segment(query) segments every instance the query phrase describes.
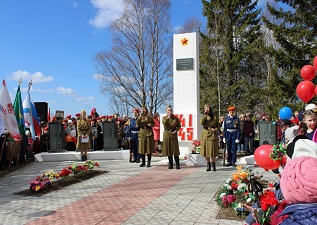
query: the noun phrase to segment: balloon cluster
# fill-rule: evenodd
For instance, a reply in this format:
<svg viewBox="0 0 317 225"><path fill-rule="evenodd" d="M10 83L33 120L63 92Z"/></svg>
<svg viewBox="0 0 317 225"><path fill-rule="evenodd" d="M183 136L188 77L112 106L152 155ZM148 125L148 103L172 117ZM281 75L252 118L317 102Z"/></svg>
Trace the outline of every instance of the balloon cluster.
<svg viewBox="0 0 317 225"><path fill-rule="evenodd" d="M302 81L297 85L296 92L299 98L306 103L312 99L316 93L317 96L317 86L315 89L315 85L310 81L315 77L316 73L317 67L317 55L314 59L313 63L313 67L312 65L306 65L301 68L300 73L301 77L305 80L303 81Z"/></svg>

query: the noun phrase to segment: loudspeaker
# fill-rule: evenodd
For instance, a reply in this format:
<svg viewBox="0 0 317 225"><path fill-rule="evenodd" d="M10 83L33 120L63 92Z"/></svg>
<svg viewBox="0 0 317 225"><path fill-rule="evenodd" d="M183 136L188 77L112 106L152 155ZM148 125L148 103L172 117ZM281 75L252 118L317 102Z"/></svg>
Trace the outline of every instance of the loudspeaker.
<svg viewBox="0 0 317 225"><path fill-rule="evenodd" d="M44 121L49 122L47 121L48 115L48 103L46 102L34 102L35 107L37 111L38 116L40 121Z"/></svg>

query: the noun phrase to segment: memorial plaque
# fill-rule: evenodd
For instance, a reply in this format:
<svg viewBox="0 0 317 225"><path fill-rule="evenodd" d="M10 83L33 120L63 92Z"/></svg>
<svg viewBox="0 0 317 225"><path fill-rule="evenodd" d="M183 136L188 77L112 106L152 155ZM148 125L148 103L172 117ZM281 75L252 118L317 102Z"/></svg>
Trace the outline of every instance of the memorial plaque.
<svg viewBox="0 0 317 225"><path fill-rule="evenodd" d="M58 110L56 110L56 112L55 116L57 121L63 121L64 117L64 111Z"/></svg>
<svg viewBox="0 0 317 225"><path fill-rule="evenodd" d="M103 138L104 142L103 147L104 150L119 150L118 147L118 126L113 122L109 122L107 121L102 123L103 129Z"/></svg>
<svg viewBox="0 0 317 225"><path fill-rule="evenodd" d="M182 59L176 59L176 70L193 70L194 68L194 59L192 58L184 58Z"/></svg>
<svg viewBox="0 0 317 225"><path fill-rule="evenodd" d="M51 152L65 152L65 140L64 125L60 123L56 122L50 122L49 125L49 146L50 146L48 151Z"/></svg>
<svg viewBox="0 0 317 225"><path fill-rule="evenodd" d="M275 145L277 141L276 138L276 125L274 124L272 124L272 122L261 121L258 123L259 129L259 143L260 145L267 144Z"/></svg>

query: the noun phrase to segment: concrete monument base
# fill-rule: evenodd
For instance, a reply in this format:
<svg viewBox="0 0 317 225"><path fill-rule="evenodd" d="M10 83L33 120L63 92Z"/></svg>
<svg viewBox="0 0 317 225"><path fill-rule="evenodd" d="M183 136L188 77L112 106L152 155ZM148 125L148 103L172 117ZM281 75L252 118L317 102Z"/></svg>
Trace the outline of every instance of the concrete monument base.
<svg viewBox="0 0 317 225"><path fill-rule="evenodd" d="M198 154L185 153L185 157L180 157L180 165L183 166L206 166L205 158L201 156ZM164 165L169 163L167 157L162 160L159 161L159 164ZM175 165L175 161L173 157L173 161Z"/></svg>
<svg viewBox="0 0 317 225"><path fill-rule="evenodd" d="M41 162L63 161L81 161L81 156L80 152L74 151L70 151L66 152L61 152L53 153L43 152L35 155L35 160ZM114 149L113 151L109 150L105 151L89 151L88 154L87 159L90 160L116 160L114 159L123 160L127 160L128 162L130 155L130 150L116 150Z"/></svg>

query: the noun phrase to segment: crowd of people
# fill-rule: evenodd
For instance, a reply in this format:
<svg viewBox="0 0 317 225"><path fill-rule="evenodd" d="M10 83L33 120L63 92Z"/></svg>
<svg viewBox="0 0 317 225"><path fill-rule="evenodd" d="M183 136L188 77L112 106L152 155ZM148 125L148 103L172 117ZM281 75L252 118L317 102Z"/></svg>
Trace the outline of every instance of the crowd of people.
<svg viewBox="0 0 317 225"><path fill-rule="evenodd" d="M64 128L65 146L65 151L81 151L81 156L83 161L87 159L87 153L90 148L92 151L104 149L104 134L103 136L104 123L110 124L114 128L115 136L118 142L112 147L116 149L130 149L132 158L131 162L136 163L140 163L140 159L146 154L148 159L148 167L150 164L152 154L156 155L160 148L160 117L158 112L151 116L145 106L140 110L136 108L132 111L133 116L131 117L124 115L120 118L118 112L111 115L100 116L95 107L88 114L83 110L75 115L68 115L64 118L59 116L54 116L48 121L40 121L41 134L36 136L35 140L33 140L31 132L28 127L24 135L23 133L21 142L16 142L11 138L9 133L2 134L1 141L1 156L0 167L4 168L13 160L17 163L22 163L34 160L34 155L42 152L46 152L50 151L50 139L49 141L50 126L54 123L62 124ZM145 137L154 136L151 139L141 143L143 135ZM151 120L149 125L144 125L144 121L139 119ZM141 165L144 166L144 159ZM138 152L140 148L141 153Z"/></svg>
<svg viewBox="0 0 317 225"><path fill-rule="evenodd" d="M50 122L62 123L65 131L65 150L70 151L80 151L83 161L87 159L87 149L100 150L104 149L103 127L103 123L113 123L117 130L117 136L118 144L115 148L131 150L131 163L140 163L143 158L141 166L145 165L145 155L147 156L148 166L150 166L151 156L160 153L161 156L168 156L169 164L169 168L173 168L173 157L177 169L180 169L179 161L178 132L180 125L178 118L173 115L173 110L171 106L166 106L166 116L163 116L161 122L159 113L150 114L145 106L140 109L134 108L131 117L124 115L121 117L117 114L100 116L95 107L88 114L83 110L75 115L68 115L64 118L60 117L52 117L50 121L41 121L41 133L34 141L29 130L23 135L23 140L20 146L20 162L33 160L35 154L49 151L50 147L49 142L49 126ZM277 142L284 141L284 130L293 124L299 124L298 116L299 112L294 112L294 117L290 120L282 120L272 121L272 117L268 114L258 115L253 116L250 112L237 114L234 106L228 108L228 114L224 117L217 118L213 113L209 105L205 105L203 116L200 122L203 128L201 135L201 156L206 157L207 167L207 171L211 170L216 171L215 161L219 154L219 149L227 148L227 162L226 166L235 166L238 154L250 155L253 154L255 149L259 146L259 141L258 122L262 120L268 121L277 125ZM164 127L163 140L160 140L160 129L161 123ZM149 123L144 125L145 117ZM12 153L8 152L7 160ZM145 137L152 137L145 141ZM4 154L2 154L2 161L4 161Z"/></svg>
<svg viewBox="0 0 317 225"><path fill-rule="evenodd" d="M282 225L291 224L317 224L317 203L316 199L317 193L316 168L317 162L317 107L314 103L306 106L304 111L295 111L291 118L285 119L277 118L275 121L270 114L256 114L255 117L249 112L237 114L234 106L228 107L228 114L223 118L217 118L213 113L209 105L204 105L204 114L199 123L204 127L201 136L201 156L206 157L207 167L206 171L216 171L215 162L218 152L218 148L225 148L228 154L226 166L236 167L237 153L240 152L247 156L253 153L260 145L271 144L287 146L287 155L285 159L281 161L281 167L272 170L278 175L279 180L274 184L263 190L263 194L273 189L275 196L271 196L272 207L268 209L257 203L248 209L252 211L245 220L245 224L251 225L260 224ZM259 138L261 134L261 130L259 126L260 121L265 121L265 124L272 124L275 128L276 138L273 143L259 143ZM277 200L273 203L273 198Z"/></svg>
<svg viewBox="0 0 317 225"><path fill-rule="evenodd" d="M317 106L314 104L308 104L302 112L295 112L294 116L289 120L284 120L282 127L282 137L279 142L286 147L286 160L281 161L280 167L272 170L278 175L278 180L269 189L273 188L274 194L275 204L270 207L265 213L262 206L256 203L251 209L252 213L246 218L245 223L249 225L258 224L257 215L261 214L267 216L266 224L276 225L301 224L317 224L317 183L316 179L317 153L317 141L316 137L317 125ZM264 189L264 193L268 190Z"/></svg>
<svg viewBox="0 0 317 225"><path fill-rule="evenodd" d="M271 224L316 224L317 218L317 204L316 200L317 192L316 177L317 155L317 107L314 103L307 105L304 112L295 111L292 118L273 120L270 114L259 114L253 115L249 112L237 114L234 106L229 107L225 116L218 118L213 112L209 105L205 103L202 117L199 122L203 129L200 135L201 141L201 148L200 155L206 159L207 166L206 171L216 171L216 161L219 154L219 149L225 148L227 152L227 166L236 166L237 154L252 155L259 146L267 143L259 143L260 130L259 125L261 120L276 126L276 144L287 144L287 162L273 172L280 174L281 179L274 185L278 202L275 209L271 213ZM11 148L18 147L20 155L17 159L23 162L34 159L34 154L49 150L49 142L48 138L50 122L63 123L65 139L65 150L70 151L80 151L83 161L87 159L87 149L100 150L104 148L103 137L103 123L110 123L116 127L117 137L118 142L116 148L131 149L131 163L140 163L140 167L151 167L152 156L158 152L159 144L162 144L161 155L168 158L168 169L173 169L175 160L175 168L180 169L180 155L178 135L181 125L179 118L173 114L173 107L168 105L161 122L159 113L151 114L145 106L140 109L136 108L132 110L133 117L124 116L120 118L118 113L108 116L100 116L94 107L88 115L84 109L74 117L67 115L65 119L53 117L49 122L41 121L41 134L34 141L29 129L23 135L23 139L18 146L13 146L17 144L11 139L9 134L1 134L1 168L5 167L6 157L14 154L6 152L7 147ZM251 214L246 221L248 225L256 222ZM160 130L161 124L164 129L163 140L160 140ZM253 210L260 206L255 205Z"/></svg>

